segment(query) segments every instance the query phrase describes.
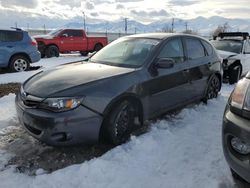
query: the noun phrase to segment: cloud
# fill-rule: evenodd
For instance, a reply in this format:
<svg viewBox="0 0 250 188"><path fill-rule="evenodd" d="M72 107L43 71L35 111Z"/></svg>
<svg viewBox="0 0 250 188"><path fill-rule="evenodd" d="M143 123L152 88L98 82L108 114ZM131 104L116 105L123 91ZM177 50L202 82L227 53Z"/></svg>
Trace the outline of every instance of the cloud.
<svg viewBox="0 0 250 188"><path fill-rule="evenodd" d="M124 3L131 2L140 2L145 0L116 0L116 2L120 2Z"/></svg>
<svg viewBox="0 0 250 188"><path fill-rule="evenodd" d="M90 2L86 2L85 4L85 8L89 10L93 10L95 6L94 5L94 4Z"/></svg>
<svg viewBox="0 0 250 188"><path fill-rule="evenodd" d="M137 16L143 17L148 16L146 17L160 16L160 17L165 16L170 16L170 14L164 10L162 9L159 11L141 11L131 10L131 13Z"/></svg>
<svg viewBox="0 0 250 188"><path fill-rule="evenodd" d="M118 9L124 9L125 7L125 6L121 4L117 4L116 7Z"/></svg>
<svg viewBox="0 0 250 188"><path fill-rule="evenodd" d="M81 5L81 1L77 0L69 0L71 1L67 0L57 0L57 4L58 3L62 5L68 5L72 8L73 7L80 7Z"/></svg>
<svg viewBox="0 0 250 188"><path fill-rule="evenodd" d="M168 3L175 6L187 6L199 3L201 1L195 0L170 0Z"/></svg>
<svg viewBox="0 0 250 188"><path fill-rule="evenodd" d="M36 0L7 0L3 1L5 0L0 0L0 2L3 7L7 7L7 8L16 6L28 8L33 8L37 7L38 3L38 1Z"/></svg>

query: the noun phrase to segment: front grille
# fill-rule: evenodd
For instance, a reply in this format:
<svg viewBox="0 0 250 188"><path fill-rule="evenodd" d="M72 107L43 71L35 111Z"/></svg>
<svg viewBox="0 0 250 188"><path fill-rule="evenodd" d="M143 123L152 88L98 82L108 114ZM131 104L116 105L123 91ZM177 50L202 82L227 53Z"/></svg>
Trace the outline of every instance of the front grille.
<svg viewBox="0 0 250 188"><path fill-rule="evenodd" d="M43 98L36 97L28 94L24 92L22 94L21 92L20 98L21 96L21 100L26 107L35 108L37 108L39 105L43 100Z"/></svg>
<svg viewBox="0 0 250 188"><path fill-rule="evenodd" d="M28 107L35 108L39 105L40 102L37 101L25 100L24 99L23 104Z"/></svg>

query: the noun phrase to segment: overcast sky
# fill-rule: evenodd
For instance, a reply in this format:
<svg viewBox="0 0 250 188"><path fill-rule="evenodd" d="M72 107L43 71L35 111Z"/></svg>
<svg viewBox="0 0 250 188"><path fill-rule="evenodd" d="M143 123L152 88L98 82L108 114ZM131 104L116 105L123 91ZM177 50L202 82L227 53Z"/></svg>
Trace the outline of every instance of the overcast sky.
<svg viewBox="0 0 250 188"><path fill-rule="evenodd" d="M113 21L122 19L126 17L132 20L136 20L143 23L150 23L154 21L162 20L174 17L177 18L186 19L195 18L199 16L207 17L216 16L222 16L228 18L245 18L250 19L250 0L171 0L87 0L83 1L79 0L0 0L0 22L2 26L7 26L12 25L16 22L21 25L28 24L32 25L38 22L45 24L58 24L58 25L69 22L82 20L83 12L86 14L88 20L92 22L100 20Z"/></svg>

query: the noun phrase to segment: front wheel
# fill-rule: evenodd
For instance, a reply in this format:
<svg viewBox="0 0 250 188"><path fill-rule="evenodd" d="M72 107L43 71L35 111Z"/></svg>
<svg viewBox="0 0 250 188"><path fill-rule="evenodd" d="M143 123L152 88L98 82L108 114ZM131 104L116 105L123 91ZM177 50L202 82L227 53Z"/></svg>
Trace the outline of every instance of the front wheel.
<svg viewBox="0 0 250 188"><path fill-rule="evenodd" d="M16 55L18 56L14 56L11 60L10 63L9 68L11 72L20 72L25 71L29 69L30 63L29 59L24 56L20 55Z"/></svg>
<svg viewBox="0 0 250 188"><path fill-rule="evenodd" d="M104 126L105 126L106 131L104 132L108 135L105 135L105 136L111 144L117 145L122 143L126 141L131 133L132 132L134 123L137 116L137 112L133 104L127 100L122 102L113 108L109 114Z"/></svg>
<svg viewBox="0 0 250 188"><path fill-rule="evenodd" d="M59 48L58 50L57 46L53 45L49 46L48 46L45 51L45 54L47 58L55 57L59 57Z"/></svg>
<svg viewBox="0 0 250 188"><path fill-rule="evenodd" d="M212 75L208 82L208 85L206 91L205 97L203 98L203 102L205 102L206 104L207 100L209 100L217 97L221 87L221 83L219 78L215 75Z"/></svg>

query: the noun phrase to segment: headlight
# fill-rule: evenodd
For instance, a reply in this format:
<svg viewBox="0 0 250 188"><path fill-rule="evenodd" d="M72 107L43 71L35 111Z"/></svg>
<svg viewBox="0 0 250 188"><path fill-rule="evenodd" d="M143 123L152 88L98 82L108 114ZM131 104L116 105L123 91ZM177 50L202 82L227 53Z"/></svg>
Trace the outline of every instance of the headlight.
<svg viewBox="0 0 250 188"><path fill-rule="evenodd" d="M83 98L79 98L81 97L77 98L49 98L45 100L41 103L40 107L43 108L53 111L58 112L66 111L77 108L82 102L83 100Z"/></svg>
<svg viewBox="0 0 250 188"><path fill-rule="evenodd" d="M237 108L237 109L241 109L250 110L250 92L249 94L248 89L250 84L250 80L245 78L241 80L237 83L237 84L232 94L231 102L231 106Z"/></svg>

